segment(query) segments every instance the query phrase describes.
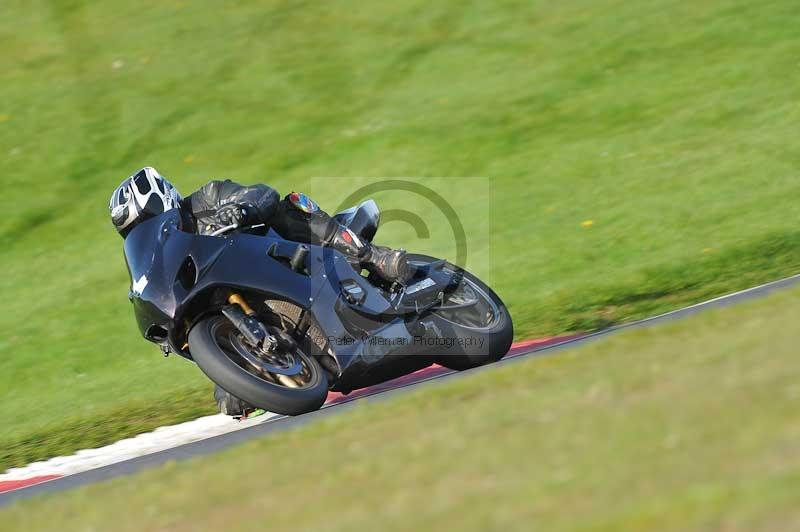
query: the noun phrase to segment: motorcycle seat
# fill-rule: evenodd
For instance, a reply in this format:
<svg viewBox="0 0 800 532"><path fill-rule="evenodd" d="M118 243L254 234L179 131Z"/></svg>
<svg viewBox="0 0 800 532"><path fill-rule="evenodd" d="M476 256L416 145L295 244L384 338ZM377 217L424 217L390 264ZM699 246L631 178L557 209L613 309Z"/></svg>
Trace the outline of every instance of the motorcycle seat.
<svg viewBox="0 0 800 532"><path fill-rule="evenodd" d="M360 237L368 241L372 241L377 231L380 220L380 210L374 200L368 199L358 205L337 213L333 218L342 225L348 228Z"/></svg>

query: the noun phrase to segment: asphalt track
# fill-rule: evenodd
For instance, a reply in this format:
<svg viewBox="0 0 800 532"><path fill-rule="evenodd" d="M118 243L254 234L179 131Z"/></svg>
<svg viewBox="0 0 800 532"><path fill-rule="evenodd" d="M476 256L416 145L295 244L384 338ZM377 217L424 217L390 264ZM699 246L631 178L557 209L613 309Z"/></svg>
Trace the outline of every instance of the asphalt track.
<svg viewBox="0 0 800 532"><path fill-rule="evenodd" d="M372 394L332 403L318 411L295 417L281 417L259 425L228 433L84 472L62 477L0 494L0 506L22 498L65 490L133 473L171 461L176 461L213 453L251 439L300 426L326 416L347 411L356 402L362 400L381 400L394 396L423 383L430 385L447 381L489 369L497 365L506 365L534 357L555 354L563 350L588 343L623 330L653 326L669 321L683 319L708 309L728 306L744 301L765 296L774 292L800 283L800 274L794 276L717 298L671 312L597 332L580 336L520 353L512 358L505 359L493 365L457 373L448 372L434 375L429 378Z"/></svg>

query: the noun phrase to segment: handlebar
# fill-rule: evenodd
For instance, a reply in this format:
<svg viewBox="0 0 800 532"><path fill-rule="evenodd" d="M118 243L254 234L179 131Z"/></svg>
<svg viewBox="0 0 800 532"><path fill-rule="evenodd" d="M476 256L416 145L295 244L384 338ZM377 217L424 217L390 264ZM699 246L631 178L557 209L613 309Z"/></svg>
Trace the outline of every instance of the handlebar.
<svg viewBox="0 0 800 532"><path fill-rule="evenodd" d="M232 224L227 226L221 227L217 229L210 233L210 236L220 236L225 234L229 232L240 228L239 224ZM262 223L248 226L242 226L241 229L252 229L265 226L266 225Z"/></svg>

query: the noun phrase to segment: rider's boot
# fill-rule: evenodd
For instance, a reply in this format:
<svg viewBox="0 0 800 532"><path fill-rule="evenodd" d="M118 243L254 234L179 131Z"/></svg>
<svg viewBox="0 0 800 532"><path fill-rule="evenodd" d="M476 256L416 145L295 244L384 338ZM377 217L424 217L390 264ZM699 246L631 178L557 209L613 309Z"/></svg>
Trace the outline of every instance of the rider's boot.
<svg viewBox="0 0 800 532"><path fill-rule="evenodd" d="M214 397L220 412L225 415L236 417L246 417L249 413L253 412L255 408L242 400L226 391L218 385L215 384Z"/></svg>
<svg viewBox="0 0 800 532"><path fill-rule="evenodd" d="M411 275L407 260L407 252L401 248L397 250L382 246L376 246L360 238L348 228L340 226L331 239L329 245L346 255L356 265L365 268L372 273L389 282L405 283Z"/></svg>

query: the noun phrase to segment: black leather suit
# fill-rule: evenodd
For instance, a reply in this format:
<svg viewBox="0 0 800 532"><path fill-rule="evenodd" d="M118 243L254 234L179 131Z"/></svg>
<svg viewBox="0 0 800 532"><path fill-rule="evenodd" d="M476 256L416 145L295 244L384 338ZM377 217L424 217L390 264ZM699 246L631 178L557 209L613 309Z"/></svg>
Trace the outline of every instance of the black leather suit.
<svg viewBox="0 0 800 532"><path fill-rule="evenodd" d="M289 195L281 200L277 190L263 184L248 186L241 185L230 180L213 180L183 200L183 212L191 215L191 219L186 219L193 231L202 234L209 233L220 226L215 217L219 208L232 202L246 207L247 215L246 223L250 225L261 224L271 227L284 238L291 240L313 244L329 243L340 226L329 215L320 209L310 213L300 210L289 201Z"/></svg>

